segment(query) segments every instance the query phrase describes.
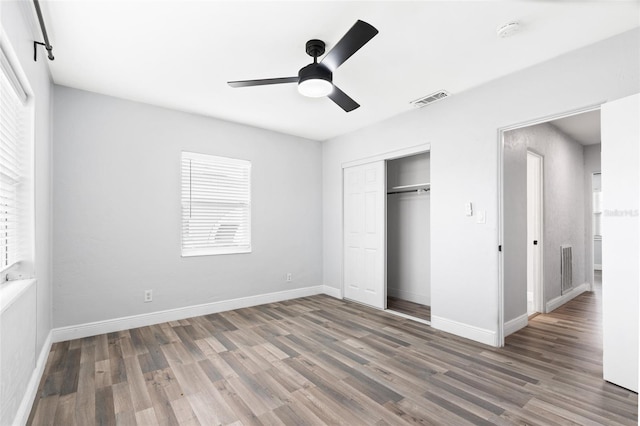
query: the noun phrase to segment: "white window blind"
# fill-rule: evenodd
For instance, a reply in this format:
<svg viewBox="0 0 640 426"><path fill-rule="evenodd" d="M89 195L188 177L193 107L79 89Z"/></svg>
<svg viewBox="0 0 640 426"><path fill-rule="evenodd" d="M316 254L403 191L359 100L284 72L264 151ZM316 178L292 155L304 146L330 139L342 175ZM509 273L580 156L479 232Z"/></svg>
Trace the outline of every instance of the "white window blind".
<svg viewBox="0 0 640 426"><path fill-rule="evenodd" d="M248 161L188 152L182 152L182 256L189 256L218 254L245 253L251 251L251 194L250 190L251 172L251 163Z"/></svg>
<svg viewBox="0 0 640 426"><path fill-rule="evenodd" d="M23 259L25 252L24 247L27 237L24 231L25 219L28 214L25 210L26 186L25 180L26 168L26 148L27 144L26 133L27 108L26 106L27 96L3 52L0 49L0 270L5 270Z"/></svg>

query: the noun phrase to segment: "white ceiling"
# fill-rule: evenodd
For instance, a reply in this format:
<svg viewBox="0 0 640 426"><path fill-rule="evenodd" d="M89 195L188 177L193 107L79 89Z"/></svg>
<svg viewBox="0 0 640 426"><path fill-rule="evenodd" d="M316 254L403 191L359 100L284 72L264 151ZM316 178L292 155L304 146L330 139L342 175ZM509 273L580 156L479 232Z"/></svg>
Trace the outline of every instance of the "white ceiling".
<svg viewBox="0 0 640 426"><path fill-rule="evenodd" d="M600 110L596 110L587 112L551 121L550 123L557 127L563 132L571 137L575 140L583 145L590 145L599 144L601 141L601 127Z"/></svg>
<svg viewBox="0 0 640 426"><path fill-rule="evenodd" d="M325 140L366 126L411 109L410 101L442 89L455 95L494 79L639 26L640 1L469 1L378 2L234 1L50 1L41 2L56 59L50 65L54 81L58 84L175 109L206 115L318 140ZM380 33L334 73L334 82L362 106L347 114L326 98L312 99L298 95L295 84L233 89L225 83L230 80L295 76L300 68L312 61L303 49L307 40L317 38L325 41L329 50L359 18L377 27ZM513 20L521 22L522 30L510 38L501 39L496 36L496 27Z"/></svg>

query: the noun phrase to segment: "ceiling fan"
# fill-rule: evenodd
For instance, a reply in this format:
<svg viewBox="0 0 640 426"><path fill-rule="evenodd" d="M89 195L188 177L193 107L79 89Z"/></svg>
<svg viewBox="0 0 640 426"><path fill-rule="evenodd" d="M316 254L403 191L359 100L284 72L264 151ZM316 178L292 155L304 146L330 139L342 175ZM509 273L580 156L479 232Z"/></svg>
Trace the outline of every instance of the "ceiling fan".
<svg viewBox="0 0 640 426"><path fill-rule="evenodd" d="M318 64L318 57L325 53L325 42L316 39L310 40L306 43L306 53L313 57L313 62L299 70L298 76L292 77L276 78L253 80L233 81L227 82L233 88L266 85L289 83L297 83L299 92L304 96L313 97L328 97L345 111L349 112L359 107L359 104L332 83L333 72L378 33L378 29L359 19L326 56Z"/></svg>

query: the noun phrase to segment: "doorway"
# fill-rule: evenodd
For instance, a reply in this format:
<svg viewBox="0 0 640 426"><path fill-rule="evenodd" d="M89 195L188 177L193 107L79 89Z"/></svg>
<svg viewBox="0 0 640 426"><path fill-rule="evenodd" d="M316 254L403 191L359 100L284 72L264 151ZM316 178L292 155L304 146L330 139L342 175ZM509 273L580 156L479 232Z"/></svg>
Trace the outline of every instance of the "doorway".
<svg viewBox="0 0 640 426"><path fill-rule="evenodd" d="M361 303L421 322L430 324L431 311L430 292L430 159L430 144L425 144L376 156L343 163L343 298Z"/></svg>
<svg viewBox="0 0 640 426"><path fill-rule="evenodd" d="M501 222L502 316L502 338L528 325L529 316L550 312L585 291L591 290L593 281L592 251L591 174L600 169L600 109L593 109L575 114L522 125L501 131L502 144L500 148L502 165L501 188Z"/></svg>
<svg viewBox="0 0 640 426"><path fill-rule="evenodd" d="M528 149L527 154L527 313L529 317L538 313L544 312L542 302L543 298L542 294L543 290L542 282L543 272L543 246L542 242L543 232L543 188L544 160L542 156Z"/></svg>
<svg viewBox="0 0 640 426"><path fill-rule="evenodd" d="M430 207L431 203L430 164L430 154L427 152L386 161L387 177L386 203L387 207L386 224L386 253L387 277L386 308L390 311L426 321L431 320L430 250Z"/></svg>

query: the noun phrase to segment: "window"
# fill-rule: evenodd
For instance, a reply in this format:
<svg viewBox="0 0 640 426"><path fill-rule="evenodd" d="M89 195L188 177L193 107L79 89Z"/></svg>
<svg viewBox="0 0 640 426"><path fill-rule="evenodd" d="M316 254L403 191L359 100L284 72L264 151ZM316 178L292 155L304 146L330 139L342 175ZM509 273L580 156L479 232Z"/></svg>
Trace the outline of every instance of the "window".
<svg viewBox="0 0 640 426"><path fill-rule="evenodd" d="M182 152L182 256L191 256L251 252L251 230L250 221L251 211L250 188L251 163L247 161L187 152Z"/></svg>
<svg viewBox="0 0 640 426"><path fill-rule="evenodd" d="M6 57L0 48L0 270L5 271L20 262L26 260L31 255L29 249L32 202L30 198L31 191L30 166L31 151L27 131L28 127L27 122L29 117L27 103L28 97L17 76Z"/></svg>

